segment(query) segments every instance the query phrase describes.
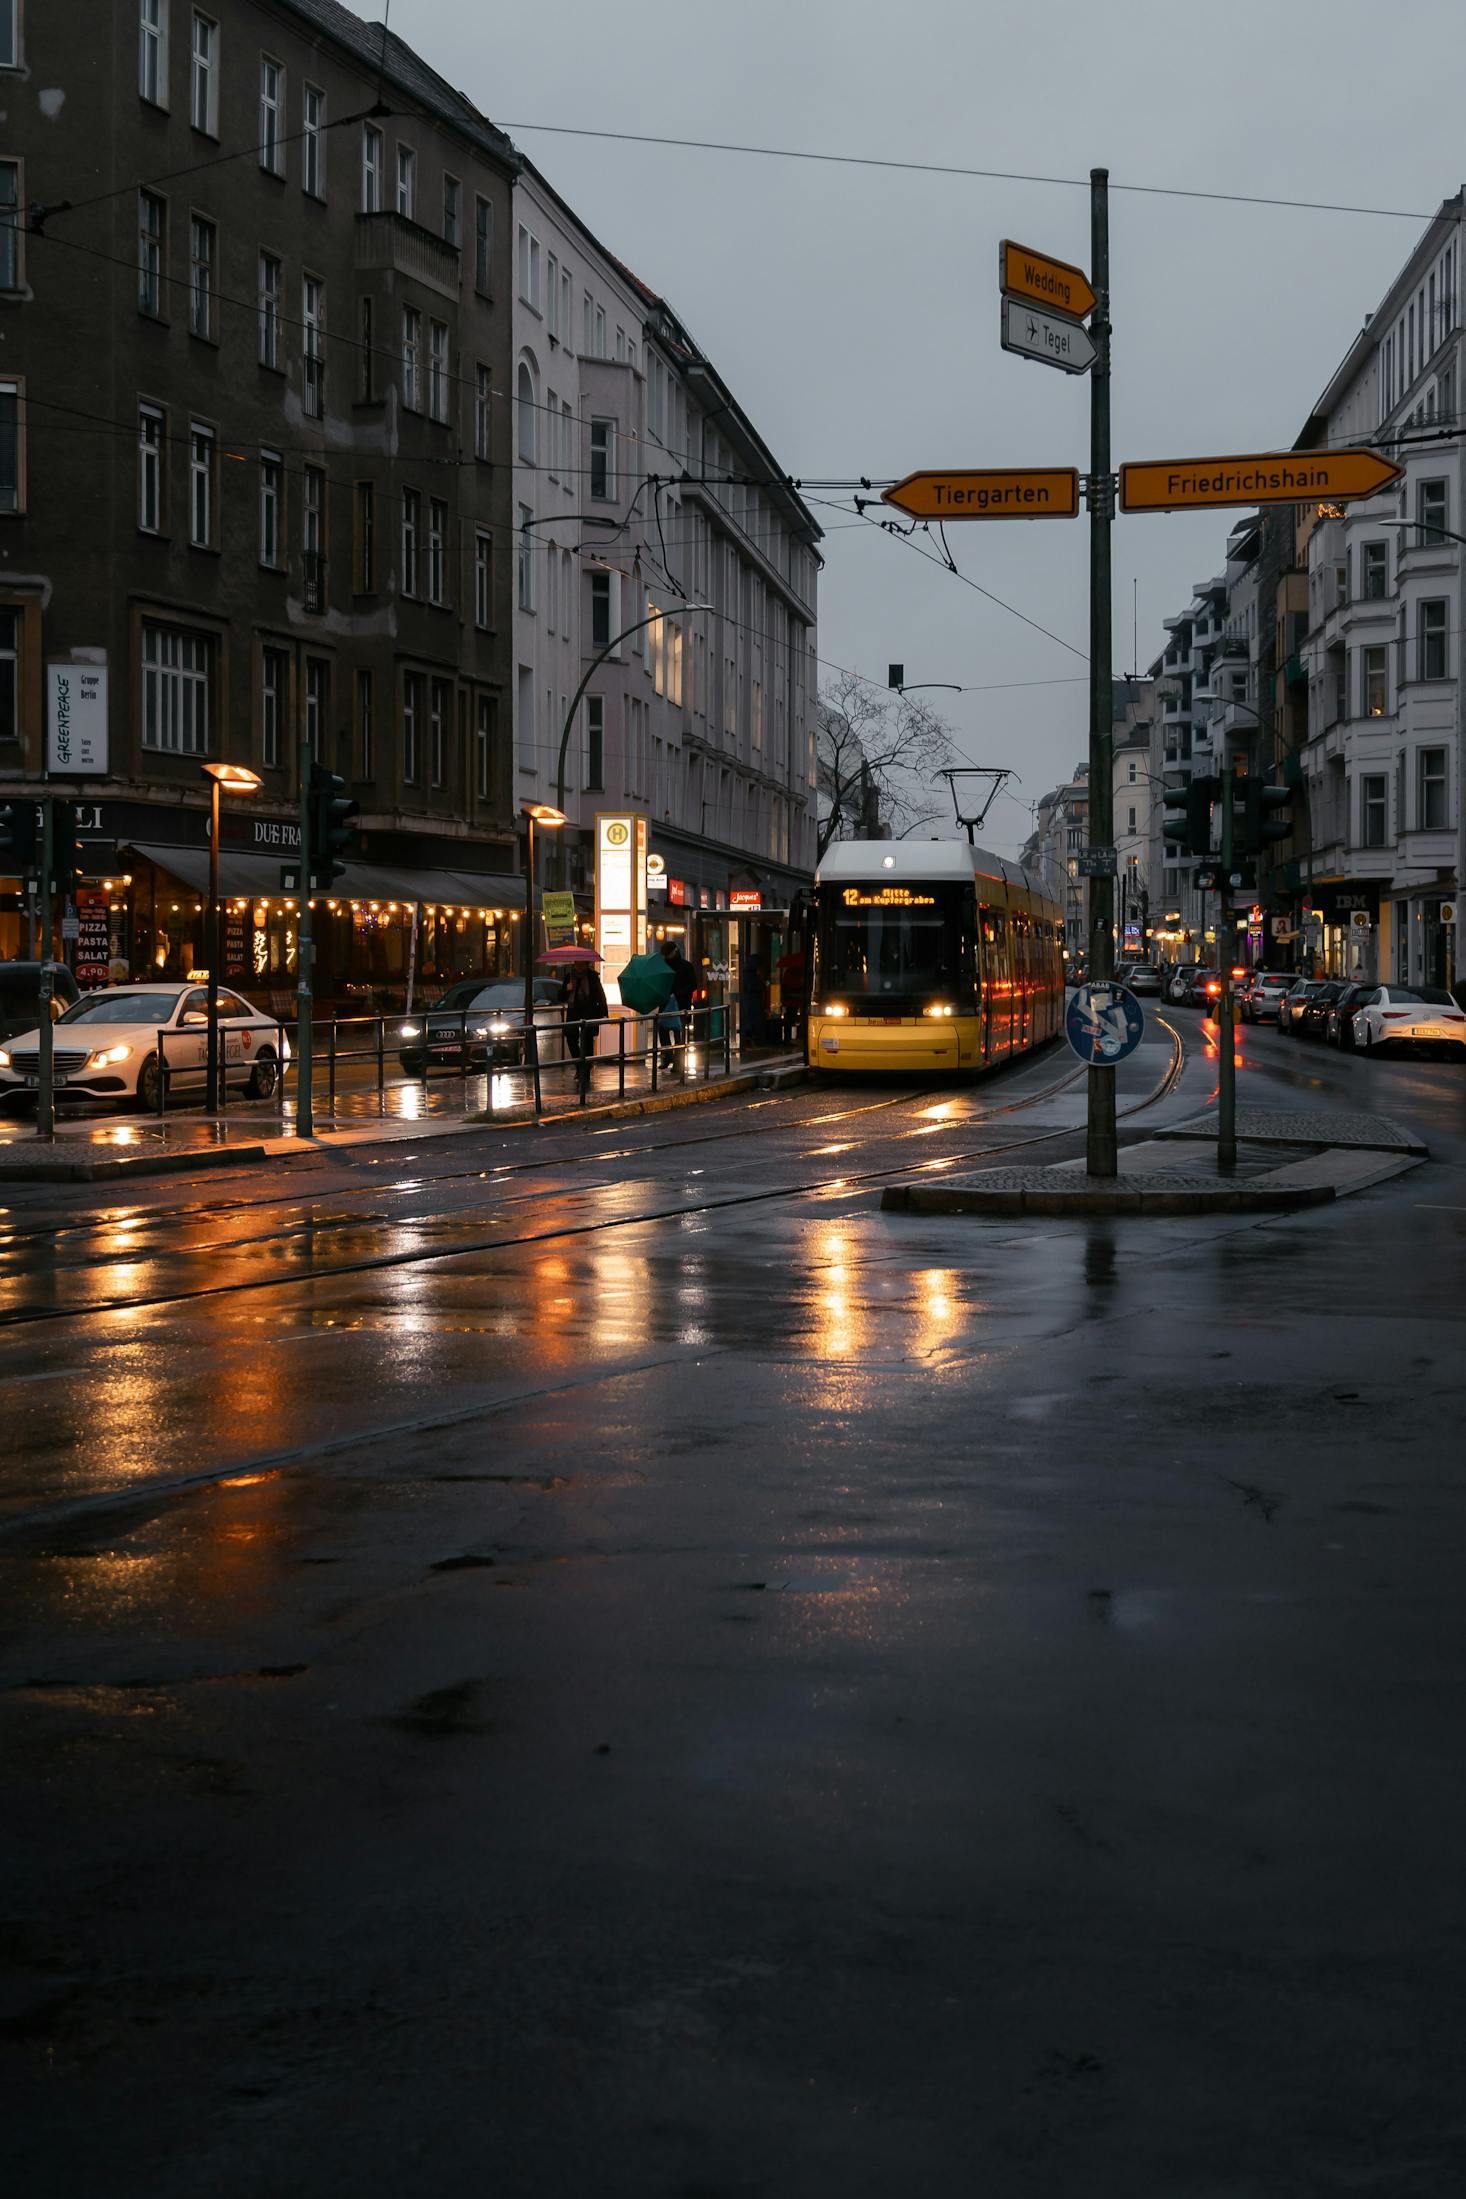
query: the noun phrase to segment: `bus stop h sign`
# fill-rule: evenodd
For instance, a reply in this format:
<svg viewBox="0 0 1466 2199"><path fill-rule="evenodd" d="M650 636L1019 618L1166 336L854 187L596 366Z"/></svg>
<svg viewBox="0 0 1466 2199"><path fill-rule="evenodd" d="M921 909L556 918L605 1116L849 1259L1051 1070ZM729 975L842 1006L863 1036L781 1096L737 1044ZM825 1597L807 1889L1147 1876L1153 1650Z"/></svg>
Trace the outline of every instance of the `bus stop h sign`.
<svg viewBox="0 0 1466 2199"><path fill-rule="evenodd" d="M1082 1060L1092 1066L1114 1066L1137 1048L1144 1033L1144 1014L1135 996L1117 983L1094 983L1078 987L1066 1010L1066 1036L1071 1047Z"/></svg>

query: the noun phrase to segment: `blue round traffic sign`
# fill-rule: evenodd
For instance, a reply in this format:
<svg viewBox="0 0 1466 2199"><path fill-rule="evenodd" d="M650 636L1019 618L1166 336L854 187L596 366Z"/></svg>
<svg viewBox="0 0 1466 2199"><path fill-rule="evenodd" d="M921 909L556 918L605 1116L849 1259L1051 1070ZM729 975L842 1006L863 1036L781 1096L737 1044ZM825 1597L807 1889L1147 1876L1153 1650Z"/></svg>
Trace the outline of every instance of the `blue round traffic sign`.
<svg viewBox="0 0 1466 2199"><path fill-rule="evenodd" d="M1144 1014L1135 996L1118 983L1089 983L1077 988L1066 1010L1066 1035L1073 1050L1089 1065L1113 1066L1136 1050L1144 1033Z"/></svg>

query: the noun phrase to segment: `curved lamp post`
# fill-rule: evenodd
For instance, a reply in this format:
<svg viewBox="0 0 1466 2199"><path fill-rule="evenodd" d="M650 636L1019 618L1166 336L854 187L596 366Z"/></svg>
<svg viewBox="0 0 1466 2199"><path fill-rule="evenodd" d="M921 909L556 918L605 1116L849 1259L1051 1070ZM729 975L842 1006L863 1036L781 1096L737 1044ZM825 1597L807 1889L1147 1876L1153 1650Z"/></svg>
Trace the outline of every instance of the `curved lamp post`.
<svg viewBox="0 0 1466 2199"><path fill-rule="evenodd" d="M533 1022L533 974L535 958L535 831L537 825L544 829L557 829L566 826L567 819L562 809L541 803L525 803L520 810L527 822L524 958L524 994L525 1046L527 1056L531 1041L530 1033ZM536 1072L536 1089L538 1093L538 1077Z"/></svg>
<svg viewBox="0 0 1466 2199"><path fill-rule="evenodd" d="M201 766L211 785L208 935L208 1011L206 1093L206 1106L212 1113L219 1105L221 1075L218 1036L218 997L221 932L219 892L220 802L221 792L242 794L260 791L262 778L248 767L221 762Z"/></svg>

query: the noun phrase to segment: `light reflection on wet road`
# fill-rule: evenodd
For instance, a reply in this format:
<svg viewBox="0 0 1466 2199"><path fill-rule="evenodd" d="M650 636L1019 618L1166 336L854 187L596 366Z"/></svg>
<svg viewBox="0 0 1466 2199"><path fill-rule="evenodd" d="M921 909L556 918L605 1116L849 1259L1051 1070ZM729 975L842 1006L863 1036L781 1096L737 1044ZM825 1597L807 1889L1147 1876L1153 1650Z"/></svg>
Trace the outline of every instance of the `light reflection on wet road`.
<svg viewBox="0 0 1466 2199"><path fill-rule="evenodd" d="M16 1202L0 1252L0 1313L65 1311L0 1331L9 1412L0 1535L9 1629L0 1644L0 1792L14 1857L8 1949L37 2104L11 2155L30 2188L144 2199L491 2188L549 2198L710 2191L859 2195L908 2189L1165 2190L1168 2199L1319 2188L1320 2134L1365 2125L1455 2179L1459 1770L1461 1481L1455 1388L1466 1220L1426 1208L1462 1203L1466 1078L1299 1053L1271 1033L1245 1034L1243 1098L1349 1098L1420 1124L1438 1161L1341 1208L1262 1222L989 1224L880 1215L857 1176L1051 1128L1074 1096L973 1127L989 1109L1058 1080L1062 1058L958 1096L810 1092L627 1127L315 1162L285 1178L133 1188L86 1230L87 1193ZM1166 1112L1191 1112L1216 1073L1200 1058ZM1153 1085L1164 1056L1145 1048L1130 1089ZM819 1176L821 1196L765 1198Z"/></svg>

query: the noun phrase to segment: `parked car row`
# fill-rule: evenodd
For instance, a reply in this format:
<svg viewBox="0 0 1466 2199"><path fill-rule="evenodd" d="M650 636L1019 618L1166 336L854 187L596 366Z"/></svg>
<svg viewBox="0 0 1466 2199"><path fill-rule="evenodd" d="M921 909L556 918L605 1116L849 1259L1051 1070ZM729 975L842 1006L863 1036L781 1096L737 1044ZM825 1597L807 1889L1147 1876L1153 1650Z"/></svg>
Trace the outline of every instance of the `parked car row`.
<svg viewBox="0 0 1466 2199"><path fill-rule="evenodd" d="M1466 1053L1466 1013L1444 988L1300 977L1284 971L1234 972L1234 996L1239 1020L1253 1025L1275 1020L1282 1035L1321 1041L1343 1050L1432 1049ZM1214 1016L1222 985L1217 971L1194 965L1177 965L1165 979L1165 997L1175 1005L1198 1005Z"/></svg>

